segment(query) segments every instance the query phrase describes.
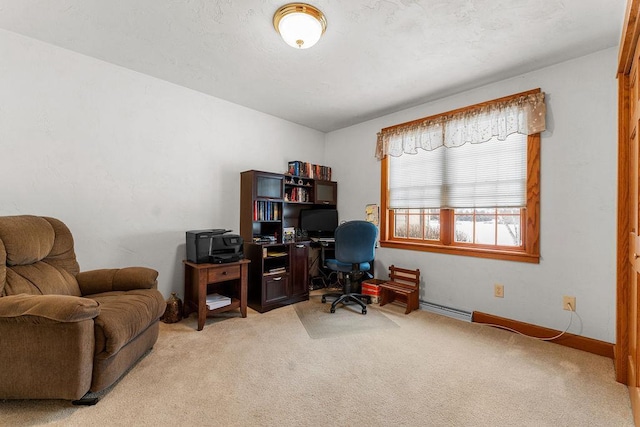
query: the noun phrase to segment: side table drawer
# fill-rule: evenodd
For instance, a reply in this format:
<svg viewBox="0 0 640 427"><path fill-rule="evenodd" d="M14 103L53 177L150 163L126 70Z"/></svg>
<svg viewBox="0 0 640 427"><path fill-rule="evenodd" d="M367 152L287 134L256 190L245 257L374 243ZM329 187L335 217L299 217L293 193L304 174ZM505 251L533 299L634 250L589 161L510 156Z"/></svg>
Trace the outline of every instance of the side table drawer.
<svg viewBox="0 0 640 427"><path fill-rule="evenodd" d="M236 265L231 266L222 266L218 268L210 268L208 271L208 283L213 283L235 279L240 278L240 266Z"/></svg>

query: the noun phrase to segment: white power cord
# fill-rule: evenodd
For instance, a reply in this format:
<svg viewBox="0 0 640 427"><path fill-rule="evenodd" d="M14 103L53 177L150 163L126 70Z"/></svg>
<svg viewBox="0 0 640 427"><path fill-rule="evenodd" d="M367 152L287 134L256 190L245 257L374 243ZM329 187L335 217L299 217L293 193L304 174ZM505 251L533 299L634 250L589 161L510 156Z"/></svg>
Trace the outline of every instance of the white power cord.
<svg viewBox="0 0 640 427"><path fill-rule="evenodd" d="M526 337L527 337L543 341L552 341L561 337L570 329L572 322L573 316L575 312L571 304L567 303L570 308L570 317L569 322L566 328L559 334L553 337L544 338L540 337L531 336L505 326L487 323L481 323L481 325L494 327L510 331Z"/></svg>

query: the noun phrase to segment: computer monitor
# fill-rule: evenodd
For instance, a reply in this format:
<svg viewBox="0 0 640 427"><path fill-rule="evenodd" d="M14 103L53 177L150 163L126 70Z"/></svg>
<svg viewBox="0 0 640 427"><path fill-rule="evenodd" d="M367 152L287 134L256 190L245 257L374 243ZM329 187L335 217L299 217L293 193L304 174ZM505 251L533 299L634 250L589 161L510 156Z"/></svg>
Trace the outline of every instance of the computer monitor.
<svg viewBox="0 0 640 427"><path fill-rule="evenodd" d="M309 237L326 238L330 238L334 237L334 232L338 225L338 212L334 209L306 209L300 211L300 228L306 232Z"/></svg>

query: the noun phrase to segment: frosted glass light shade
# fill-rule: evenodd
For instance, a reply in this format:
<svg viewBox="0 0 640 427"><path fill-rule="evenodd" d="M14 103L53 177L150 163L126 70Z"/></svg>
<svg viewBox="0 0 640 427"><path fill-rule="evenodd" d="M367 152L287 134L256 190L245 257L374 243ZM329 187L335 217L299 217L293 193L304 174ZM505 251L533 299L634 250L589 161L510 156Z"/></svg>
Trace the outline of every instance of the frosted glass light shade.
<svg viewBox="0 0 640 427"><path fill-rule="evenodd" d="M303 49L311 47L317 43L324 32L326 28L326 20L321 11L310 5L302 3L292 3L281 7L274 15L273 23L276 30L287 44L293 47Z"/></svg>

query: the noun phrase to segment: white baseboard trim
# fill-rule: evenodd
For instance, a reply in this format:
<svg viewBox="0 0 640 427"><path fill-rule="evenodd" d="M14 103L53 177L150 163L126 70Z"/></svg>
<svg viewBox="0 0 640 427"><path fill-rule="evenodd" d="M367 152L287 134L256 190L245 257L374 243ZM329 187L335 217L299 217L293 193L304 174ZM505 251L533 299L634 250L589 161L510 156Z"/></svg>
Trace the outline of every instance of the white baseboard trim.
<svg viewBox="0 0 640 427"><path fill-rule="evenodd" d="M420 303L420 308L425 311L431 312L437 314L446 316L465 321L470 322L472 321L472 313L457 309L421 300Z"/></svg>

